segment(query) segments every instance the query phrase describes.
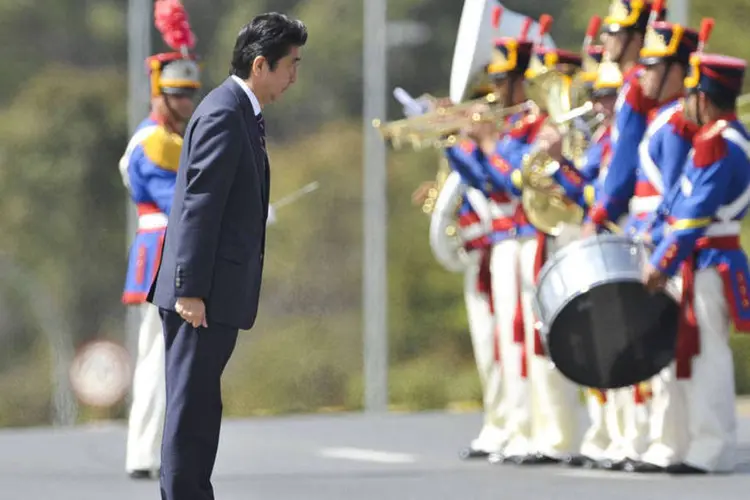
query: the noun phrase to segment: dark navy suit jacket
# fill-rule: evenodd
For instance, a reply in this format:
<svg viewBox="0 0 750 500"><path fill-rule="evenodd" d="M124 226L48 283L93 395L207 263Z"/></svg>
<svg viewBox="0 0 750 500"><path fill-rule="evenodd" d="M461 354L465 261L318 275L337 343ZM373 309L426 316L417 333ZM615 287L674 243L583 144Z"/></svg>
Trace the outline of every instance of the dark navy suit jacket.
<svg viewBox="0 0 750 500"><path fill-rule="evenodd" d="M161 308L173 311L177 297L196 297L205 300L207 324L217 323L240 329L250 329L254 323L257 313L263 266L270 177L266 155L262 145L259 127L249 97L236 82L229 77L224 83L210 92L198 106L186 128L171 211L169 217L161 262L148 296L150 302Z"/></svg>

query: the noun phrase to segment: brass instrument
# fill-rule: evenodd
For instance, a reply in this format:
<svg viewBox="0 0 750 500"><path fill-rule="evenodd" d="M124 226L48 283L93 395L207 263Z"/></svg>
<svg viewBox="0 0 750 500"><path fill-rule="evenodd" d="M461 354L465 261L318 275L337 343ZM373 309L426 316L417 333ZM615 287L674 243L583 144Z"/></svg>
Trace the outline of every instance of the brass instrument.
<svg viewBox="0 0 750 500"><path fill-rule="evenodd" d="M494 124L498 129L498 133L503 125L504 118L515 113L536 109L536 105L531 101L508 107L500 107L495 105L498 99L497 94L491 93L483 97L468 101L452 106L441 106L428 113L421 115L384 123L379 120L373 120L373 126L379 130L384 139L389 141L395 149L400 149L406 143L416 150L421 150L427 148L443 148L455 145L466 130L475 123L485 122Z"/></svg>
<svg viewBox="0 0 750 500"><path fill-rule="evenodd" d="M580 80L556 70L546 70L529 80L526 93L549 115L548 122L557 126L562 136L562 153L566 158L570 158L577 164L584 156L591 132L595 126L604 119L603 115L594 114L593 104L589 101L582 103L576 97L586 95L576 87L582 84ZM522 204L528 219L537 229L552 236L559 236L566 225L581 226L584 214L583 208L565 196L563 188L554 180L553 175L562 166L545 151L535 146L523 159L521 172L523 180ZM573 124L574 120L581 123L577 125Z"/></svg>

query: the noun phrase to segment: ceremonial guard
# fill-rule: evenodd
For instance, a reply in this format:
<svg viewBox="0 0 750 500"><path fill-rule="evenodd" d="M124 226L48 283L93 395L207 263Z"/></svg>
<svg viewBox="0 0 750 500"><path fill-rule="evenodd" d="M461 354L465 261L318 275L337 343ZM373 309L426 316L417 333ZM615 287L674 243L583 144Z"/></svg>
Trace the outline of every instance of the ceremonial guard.
<svg viewBox="0 0 750 500"><path fill-rule="evenodd" d="M668 473L687 474L733 471L736 459L736 427L733 359L728 340L732 322L738 331L750 332L750 308L748 259L741 247L739 237L741 222L747 213L750 200L750 136L738 119L736 113L736 101L742 87L746 68L745 60L699 52L690 57L691 73L684 82L689 94L685 107L685 114L701 127L694 136L691 151L678 184L665 203L666 227L653 233L655 248L643 280L651 290L664 288L669 278L682 273L682 300L675 369L677 389L666 403L669 411L677 411L682 415L686 441L681 449L677 449L666 468Z"/></svg>
<svg viewBox="0 0 750 500"><path fill-rule="evenodd" d="M175 52L155 54L146 61L150 78L151 98L151 114L138 125L119 164L124 183L137 210L138 227L130 252L122 302L130 306L140 306L142 317L138 342L138 353L133 382L132 406L130 410L127 444L126 470L132 478L151 478L158 474L162 433L166 406L165 381L165 349L161 322L156 306L146 303L146 296L158 266L171 205L185 127L193 111L196 92L200 87L199 68L190 52L196 42L187 22L187 14L178 0L158 0L155 4L155 22L165 41Z"/></svg>
<svg viewBox="0 0 750 500"><path fill-rule="evenodd" d="M687 70L690 54L698 47L699 35L696 31L674 24L660 21L649 24L640 61L644 69L640 84L641 94L637 98L631 90L620 112L631 122L630 127L639 128L641 123L647 124L636 153L622 154L629 132L625 133L618 145L599 201L592 211L592 220L600 225L604 219L617 220L623 213L630 212L625 231L634 236L640 235L654 219L656 211L664 197L677 182L690 149L695 127L682 113L680 99L684 93L683 83ZM639 435L636 449L626 455L625 470L636 472L654 472L664 467L679 446L680 438L681 416L677 413L665 414L674 381L671 371L667 369L651 380L652 396L648 435Z"/></svg>

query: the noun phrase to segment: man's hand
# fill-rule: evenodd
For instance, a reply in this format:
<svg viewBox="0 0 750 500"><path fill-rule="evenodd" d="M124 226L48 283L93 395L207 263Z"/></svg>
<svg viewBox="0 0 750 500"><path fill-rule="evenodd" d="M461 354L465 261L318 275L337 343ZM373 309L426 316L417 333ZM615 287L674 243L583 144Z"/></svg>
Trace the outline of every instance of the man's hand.
<svg viewBox="0 0 750 500"><path fill-rule="evenodd" d="M176 300L175 309L178 314L187 322L191 324L195 328L200 327L198 326L208 327L205 312L205 305L202 299L198 298L187 298L181 297Z"/></svg>
<svg viewBox="0 0 750 500"><path fill-rule="evenodd" d="M563 160L562 153L562 136L558 128L552 125L544 125L537 136L538 147L549 154L552 159L559 162Z"/></svg>
<svg viewBox="0 0 750 500"><path fill-rule="evenodd" d="M650 263L646 263L643 273L643 281L648 291L654 293L665 288L668 280L668 276L664 274Z"/></svg>

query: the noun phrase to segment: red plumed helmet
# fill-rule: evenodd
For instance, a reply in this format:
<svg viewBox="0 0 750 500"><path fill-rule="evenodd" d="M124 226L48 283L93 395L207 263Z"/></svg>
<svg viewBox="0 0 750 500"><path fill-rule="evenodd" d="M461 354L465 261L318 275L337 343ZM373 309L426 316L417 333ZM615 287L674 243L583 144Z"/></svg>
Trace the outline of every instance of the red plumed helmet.
<svg viewBox="0 0 750 500"><path fill-rule="evenodd" d="M194 56L189 52L196 46L196 38L191 29L187 13L180 0L156 0L154 4L154 22L165 43L176 52L162 53L151 56L147 61L151 82L151 90L153 97L162 94L177 94L200 88L200 71Z"/></svg>

